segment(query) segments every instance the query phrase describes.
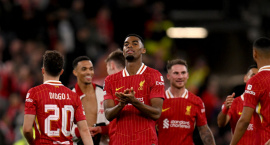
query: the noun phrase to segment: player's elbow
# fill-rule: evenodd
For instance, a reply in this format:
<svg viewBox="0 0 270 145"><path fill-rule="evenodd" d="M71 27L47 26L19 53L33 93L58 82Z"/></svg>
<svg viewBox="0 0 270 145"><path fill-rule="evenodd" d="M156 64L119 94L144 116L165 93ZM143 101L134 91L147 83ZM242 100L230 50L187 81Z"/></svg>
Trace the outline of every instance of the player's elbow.
<svg viewBox="0 0 270 145"><path fill-rule="evenodd" d="M227 125L223 122L219 120L217 120L217 123L219 128L224 127Z"/></svg>
<svg viewBox="0 0 270 145"><path fill-rule="evenodd" d="M161 114L161 110L160 110L156 112L151 115L151 118L154 120L158 120L160 118Z"/></svg>
<svg viewBox="0 0 270 145"><path fill-rule="evenodd" d="M25 127L24 125L23 129L23 133L26 137L28 134L31 134L32 130L33 132L32 127Z"/></svg>
<svg viewBox="0 0 270 145"><path fill-rule="evenodd" d="M240 127L246 129L248 126L250 122L251 121L241 118L240 118L237 124L239 124Z"/></svg>
<svg viewBox="0 0 270 145"><path fill-rule="evenodd" d="M114 119L112 115L107 111L105 109L105 116L108 121L112 121Z"/></svg>
<svg viewBox="0 0 270 145"><path fill-rule="evenodd" d="M161 115L153 115L152 118L154 120L158 120L159 119Z"/></svg>

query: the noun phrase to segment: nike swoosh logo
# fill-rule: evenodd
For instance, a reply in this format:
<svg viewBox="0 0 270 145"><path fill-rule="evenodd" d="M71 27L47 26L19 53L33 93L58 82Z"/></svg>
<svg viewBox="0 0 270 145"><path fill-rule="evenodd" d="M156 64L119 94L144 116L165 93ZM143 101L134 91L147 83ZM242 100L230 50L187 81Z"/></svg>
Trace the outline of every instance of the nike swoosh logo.
<svg viewBox="0 0 270 145"><path fill-rule="evenodd" d="M241 113L243 112L238 112L239 115L243 114Z"/></svg>
<svg viewBox="0 0 270 145"><path fill-rule="evenodd" d="M170 109L170 106L169 108L163 109L162 108L162 112L164 112Z"/></svg>
<svg viewBox="0 0 270 145"><path fill-rule="evenodd" d="M123 88L125 86L123 86L119 88L116 88L116 92L117 91Z"/></svg>

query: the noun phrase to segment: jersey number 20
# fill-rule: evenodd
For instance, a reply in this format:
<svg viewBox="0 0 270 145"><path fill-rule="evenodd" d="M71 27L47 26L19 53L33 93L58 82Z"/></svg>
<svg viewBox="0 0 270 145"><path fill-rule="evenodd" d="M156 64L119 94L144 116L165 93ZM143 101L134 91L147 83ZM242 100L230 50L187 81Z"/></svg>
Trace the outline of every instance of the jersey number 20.
<svg viewBox="0 0 270 145"><path fill-rule="evenodd" d="M66 136L70 136L71 132L67 130L68 122L71 127L71 125L74 119L74 109L72 105L64 105L64 107L62 109L62 117L61 117L60 116L60 111L58 106L56 105L45 105L45 112L47 113L49 111L54 111L54 113L53 115L49 115L45 120L45 134L46 134L50 137L59 137L60 135L60 130L58 127L57 130L51 130L51 121L58 121L59 119L60 118L62 118L62 126L61 130L64 135ZM70 118L68 118L68 112L70 112Z"/></svg>

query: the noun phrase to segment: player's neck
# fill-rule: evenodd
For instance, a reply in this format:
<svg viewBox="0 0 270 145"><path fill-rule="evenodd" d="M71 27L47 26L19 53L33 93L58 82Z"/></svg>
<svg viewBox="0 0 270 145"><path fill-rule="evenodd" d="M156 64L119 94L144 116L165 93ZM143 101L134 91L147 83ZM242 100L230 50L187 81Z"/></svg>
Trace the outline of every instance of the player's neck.
<svg viewBox="0 0 270 145"><path fill-rule="evenodd" d="M55 81L59 81L60 76L58 76L56 77L44 74L43 77L43 81L45 82L50 80Z"/></svg>
<svg viewBox="0 0 270 145"><path fill-rule="evenodd" d="M183 95L185 91L185 87L179 88L178 88L171 86L170 89L171 92L174 97L177 98L182 97L182 95Z"/></svg>
<svg viewBox="0 0 270 145"><path fill-rule="evenodd" d="M259 69L264 66L270 65L270 60L266 59L268 60L264 59L263 60L257 61L257 63L258 69Z"/></svg>
<svg viewBox="0 0 270 145"><path fill-rule="evenodd" d="M93 89L93 87L92 83L88 84L78 81L79 82L77 82L82 92L85 92Z"/></svg>
<svg viewBox="0 0 270 145"><path fill-rule="evenodd" d="M130 76L131 75L136 75L137 72L140 68L142 64L142 60L138 59L138 60L131 62L126 61L126 68Z"/></svg>

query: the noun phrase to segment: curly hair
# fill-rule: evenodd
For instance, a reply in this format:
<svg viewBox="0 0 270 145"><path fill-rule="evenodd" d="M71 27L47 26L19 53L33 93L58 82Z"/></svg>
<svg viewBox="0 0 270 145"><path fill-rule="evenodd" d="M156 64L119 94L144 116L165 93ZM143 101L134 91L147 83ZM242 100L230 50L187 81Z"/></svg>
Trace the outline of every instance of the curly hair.
<svg viewBox="0 0 270 145"><path fill-rule="evenodd" d="M53 50L55 51L47 50L43 56L43 66L46 72L52 76L58 76L63 68L64 66L64 59L62 55L57 51Z"/></svg>

